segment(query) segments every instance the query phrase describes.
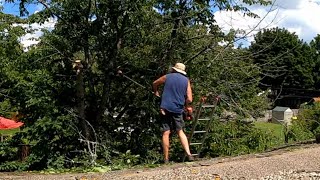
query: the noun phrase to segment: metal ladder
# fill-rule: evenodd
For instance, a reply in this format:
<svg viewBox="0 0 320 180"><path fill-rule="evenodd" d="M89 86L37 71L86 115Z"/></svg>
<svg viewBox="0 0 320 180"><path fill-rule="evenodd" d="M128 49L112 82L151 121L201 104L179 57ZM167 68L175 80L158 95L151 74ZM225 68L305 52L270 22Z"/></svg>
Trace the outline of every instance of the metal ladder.
<svg viewBox="0 0 320 180"><path fill-rule="evenodd" d="M189 146L197 146L197 153L191 155L199 157L201 151L210 127L210 124L213 119L214 114L218 103L220 99L219 95L214 98L214 100L213 104L207 105L209 104L205 104L205 100L206 99L202 98L196 111L194 120L193 120L191 132L188 140L189 144ZM203 112L207 110L209 110L208 115L204 117L200 117ZM203 136L196 140L194 140L194 135L197 134L202 135ZM204 130L197 129L197 128L200 124L204 125ZM185 160L186 156L184 156L183 161Z"/></svg>

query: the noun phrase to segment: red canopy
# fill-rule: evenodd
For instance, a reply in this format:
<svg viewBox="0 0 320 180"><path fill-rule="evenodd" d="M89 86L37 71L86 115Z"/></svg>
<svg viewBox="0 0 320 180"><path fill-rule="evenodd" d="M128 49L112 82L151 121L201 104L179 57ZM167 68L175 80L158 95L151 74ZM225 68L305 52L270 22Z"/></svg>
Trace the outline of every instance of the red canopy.
<svg viewBox="0 0 320 180"><path fill-rule="evenodd" d="M19 127L23 125L23 123L21 122L17 122L13 120L8 119L3 117L0 117L0 129L14 129Z"/></svg>

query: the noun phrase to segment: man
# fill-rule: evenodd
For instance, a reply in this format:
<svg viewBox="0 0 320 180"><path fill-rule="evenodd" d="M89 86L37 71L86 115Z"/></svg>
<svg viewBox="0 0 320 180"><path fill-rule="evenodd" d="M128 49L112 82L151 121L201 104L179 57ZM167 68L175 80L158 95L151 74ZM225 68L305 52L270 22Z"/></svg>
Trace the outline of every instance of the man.
<svg viewBox="0 0 320 180"><path fill-rule="evenodd" d="M161 77L153 82L153 90L155 95L159 96L158 86L164 84L164 87L162 95L161 100L160 110L162 118L162 142L164 157L164 162L167 163L169 162L169 136L171 131L176 131L180 139L180 141L187 155L189 161L193 161L193 157L190 152L188 140L183 130L184 125L183 114L184 109L184 105L192 102L192 92L190 82L186 75L185 69L185 65L181 63L176 63L172 69L171 73L165 75Z"/></svg>

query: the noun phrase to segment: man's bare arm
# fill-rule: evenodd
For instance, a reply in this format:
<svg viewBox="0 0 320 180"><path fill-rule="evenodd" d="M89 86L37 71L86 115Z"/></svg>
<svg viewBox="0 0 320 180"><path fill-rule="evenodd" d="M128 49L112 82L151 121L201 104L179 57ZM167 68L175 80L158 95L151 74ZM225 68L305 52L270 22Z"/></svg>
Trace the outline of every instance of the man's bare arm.
<svg viewBox="0 0 320 180"><path fill-rule="evenodd" d="M193 99L191 86L190 81L188 81L187 94L186 102L187 104L192 103Z"/></svg>
<svg viewBox="0 0 320 180"><path fill-rule="evenodd" d="M156 96L160 97L159 91L158 90L158 86L165 83L166 77L166 75L163 76L159 78L153 82L153 91Z"/></svg>

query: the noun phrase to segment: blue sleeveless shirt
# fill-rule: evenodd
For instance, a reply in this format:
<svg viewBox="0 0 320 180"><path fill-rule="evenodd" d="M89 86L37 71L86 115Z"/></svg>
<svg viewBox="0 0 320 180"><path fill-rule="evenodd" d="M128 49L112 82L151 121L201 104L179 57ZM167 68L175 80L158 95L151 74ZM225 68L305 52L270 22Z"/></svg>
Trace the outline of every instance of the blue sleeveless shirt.
<svg viewBox="0 0 320 180"><path fill-rule="evenodd" d="M169 73L171 74L167 74L161 100L161 104L160 107L170 112L179 114L183 112L183 110L187 94L188 81L187 77L179 73Z"/></svg>

